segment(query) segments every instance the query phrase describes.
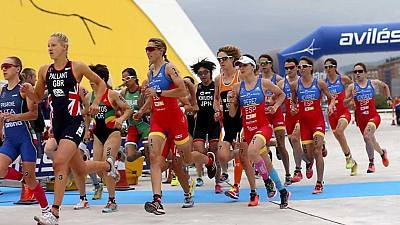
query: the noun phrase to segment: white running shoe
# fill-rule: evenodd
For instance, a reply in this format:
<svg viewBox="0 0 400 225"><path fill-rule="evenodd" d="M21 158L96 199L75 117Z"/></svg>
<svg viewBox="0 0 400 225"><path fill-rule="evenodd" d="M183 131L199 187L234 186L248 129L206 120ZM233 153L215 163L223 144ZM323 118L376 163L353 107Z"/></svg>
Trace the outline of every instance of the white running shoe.
<svg viewBox="0 0 400 225"><path fill-rule="evenodd" d="M34 220L38 222L39 225L58 225L58 218L55 217L52 212L48 212L40 216L36 216L35 215Z"/></svg>
<svg viewBox="0 0 400 225"><path fill-rule="evenodd" d="M73 210L79 210L89 208L89 202L86 200L80 200L78 204L77 202L76 206L75 204L73 208L75 209Z"/></svg>
<svg viewBox="0 0 400 225"><path fill-rule="evenodd" d="M109 156L106 161L111 165L111 169L107 174L107 175L112 177L115 181L116 182L118 182L120 178L120 175L116 167L115 168L114 160Z"/></svg>

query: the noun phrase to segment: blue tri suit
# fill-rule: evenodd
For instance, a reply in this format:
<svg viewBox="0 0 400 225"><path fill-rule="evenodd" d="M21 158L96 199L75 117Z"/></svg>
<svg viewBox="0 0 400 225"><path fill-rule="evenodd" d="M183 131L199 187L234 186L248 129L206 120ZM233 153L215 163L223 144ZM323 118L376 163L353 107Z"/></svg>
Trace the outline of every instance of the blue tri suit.
<svg viewBox="0 0 400 225"><path fill-rule="evenodd" d="M5 137L3 145L0 148L0 153L1 153L9 157L13 162L20 154L23 162L36 162L36 149L33 140L32 135L29 129L29 125L27 121L12 121L4 120L4 129ZM5 113L18 114L22 113L26 111L26 101L21 97L20 92L20 85L17 85L11 90L8 89L8 85L7 84L2 87L0 98L0 109L1 113Z"/></svg>

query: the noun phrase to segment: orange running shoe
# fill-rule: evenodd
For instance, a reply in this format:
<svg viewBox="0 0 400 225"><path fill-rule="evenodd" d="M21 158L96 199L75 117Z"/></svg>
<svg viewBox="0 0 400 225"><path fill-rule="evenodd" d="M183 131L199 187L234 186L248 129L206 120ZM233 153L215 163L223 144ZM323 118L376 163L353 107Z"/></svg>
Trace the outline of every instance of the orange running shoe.
<svg viewBox="0 0 400 225"><path fill-rule="evenodd" d="M248 206L257 206L259 203L259 195L255 192L251 192L250 195L250 200L248 204Z"/></svg>
<svg viewBox="0 0 400 225"><path fill-rule="evenodd" d="M382 159L382 162L385 167L388 167L389 165L389 160L387 154L387 150L383 149L382 148L383 154L381 155Z"/></svg>
<svg viewBox="0 0 400 225"><path fill-rule="evenodd" d="M323 187L322 183L317 182L314 190L312 193L315 194L319 194L323 192Z"/></svg>

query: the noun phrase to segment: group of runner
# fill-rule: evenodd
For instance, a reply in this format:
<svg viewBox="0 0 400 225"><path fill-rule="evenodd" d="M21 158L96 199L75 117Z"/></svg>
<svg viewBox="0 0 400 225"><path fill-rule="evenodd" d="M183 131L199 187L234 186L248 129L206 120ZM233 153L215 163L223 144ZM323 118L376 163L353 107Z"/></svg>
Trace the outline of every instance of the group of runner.
<svg viewBox="0 0 400 225"><path fill-rule="evenodd" d="M161 188L162 172L172 166L184 192L184 208L191 208L194 204L192 193L193 187L203 185L202 172L203 164L206 168L209 179L215 178L215 193L223 193L230 198L239 199L241 176L244 169L251 191L248 206L257 206L260 200L256 190L256 174L262 177L269 198L273 198L279 190L281 208L287 208L290 192L284 187L303 180L302 161L305 161L307 179L313 177L313 165L316 164L317 178L313 194L323 193L324 169L324 158L327 154L324 142L325 124L321 103L324 95L328 101L329 122L345 156L346 168L351 170L352 176L357 174L357 165L347 144L344 132L351 119L349 107L354 106L357 123L364 139L369 160L368 173L374 172L374 150L380 154L384 167L389 165L387 151L379 146L374 134L380 123L380 118L375 107L375 90L382 89L390 106L392 100L388 86L383 81L367 79L367 68L362 62L354 65L355 81L338 72L336 59L330 58L325 60L324 65L327 76L325 80L313 77L313 61L306 57L285 59L285 75L276 74L273 67L273 58L267 54L261 54L256 60L252 55L240 53L240 49L229 44L217 50L217 58L221 68L220 73L213 79L216 65L205 58L191 66L193 73L201 80L196 86L191 79L183 79L176 68L166 57L167 46L163 40L158 38L149 39L145 48L149 61L149 71L146 79L140 84L134 68L126 68L121 74L124 87L120 93L107 86L109 75L108 66L99 64L88 66L78 61L70 61L67 57L69 42L64 33L54 33L49 37L48 50L53 63L40 67L35 87L20 80L22 61L16 57L8 57L1 63L1 69L8 84L2 88L0 97L1 123L5 133L3 145L0 149L0 178L6 178L14 175L9 166L20 154L23 162L23 180L33 192L42 209L42 215L34 218L40 224L52 225L58 224L59 212L69 174L73 174L80 192L80 201L75 209L88 208L85 190L85 179L87 174L96 172L106 183L109 195L108 203L101 212L108 213L118 210L115 195L115 185L120 176L114 165L120 147L122 123L128 121L125 149L128 162L144 155L150 167L153 199L145 204L145 211L159 215L165 214ZM46 88L51 108L51 118L53 145L44 150L52 158L55 179L54 202L52 206L48 205L43 189L35 179L36 150L32 138L30 121L37 119L37 104L43 98ZM273 166L270 149L273 132L276 139L276 155L282 162L285 170L284 185ZM89 126L94 120L93 139L93 160L84 161L80 150L90 137ZM227 165L234 158L234 182L230 190L223 191L220 183L228 180ZM292 177L290 172L289 155L285 145L285 132L293 151L295 169ZM93 92L88 94L79 84L83 77L89 79ZM189 176L186 165L195 164L198 169L196 181ZM138 147L141 142L145 149L141 152Z"/></svg>

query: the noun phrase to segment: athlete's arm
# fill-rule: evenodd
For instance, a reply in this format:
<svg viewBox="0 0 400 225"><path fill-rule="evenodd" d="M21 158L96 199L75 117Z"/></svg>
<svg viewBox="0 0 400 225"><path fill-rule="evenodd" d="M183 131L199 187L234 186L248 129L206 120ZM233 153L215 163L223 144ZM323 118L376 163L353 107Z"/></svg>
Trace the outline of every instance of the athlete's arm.
<svg viewBox="0 0 400 225"><path fill-rule="evenodd" d="M380 87L382 89L387 101L387 103L391 108L393 104L390 92L390 88L389 87L385 82L375 79L373 80L371 80L373 86L378 87Z"/></svg>
<svg viewBox="0 0 400 225"><path fill-rule="evenodd" d="M278 83L277 81L277 85L282 91L284 87L284 79L281 79Z"/></svg>
<svg viewBox="0 0 400 225"><path fill-rule="evenodd" d="M277 74L276 75L276 84L277 84L284 79L283 78L281 75Z"/></svg>
<svg viewBox="0 0 400 225"><path fill-rule="evenodd" d="M73 61L74 67L78 77L76 77L77 81L77 82L81 82L82 76L84 76L90 81L96 84L97 85L97 89L95 97L92 103L89 108L89 112L93 115L97 114L99 110L99 105L101 97L103 96L106 90L106 85L104 81L96 74L85 64L81 62Z"/></svg>
<svg viewBox="0 0 400 225"><path fill-rule="evenodd" d="M220 103L221 99L220 98L220 92L219 87L220 79L222 79L221 75L218 75L215 79L215 89L214 96L213 107L215 112L220 112L222 111Z"/></svg>
<svg viewBox="0 0 400 225"><path fill-rule="evenodd" d="M289 83L291 90L292 101L290 102L292 103L291 106L291 114L294 115L298 112L297 103L298 101L297 96L297 92L298 80L297 80L293 82L289 82Z"/></svg>
<svg viewBox="0 0 400 225"><path fill-rule="evenodd" d="M284 92L276 85L273 84L270 80L266 79L262 79L262 85L264 93L265 95L268 90L274 94L274 98L275 100L274 105L268 107L267 109L267 113L271 113L272 114L276 112L277 110L282 104L284 102L285 96Z"/></svg>
<svg viewBox="0 0 400 225"><path fill-rule="evenodd" d="M174 89L168 90L162 90L161 95L161 96L166 97L176 98L183 97L187 95L187 91L186 91L183 79L180 77L179 73L175 67L175 66L170 63L168 63L165 68L166 74L166 75L170 77L175 87ZM151 88L147 88L146 93L146 95L154 97L155 96L157 96L156 92L157 91Z"/></svg>
<svg viewBox="0 0 400 225"><path fill-rule="evenodd" d="M33 95L28 95L22 92L20 92L21 98L25 99L27 104L28 111L26 112L21 113L17 114L6 113L2 113L3 118L8 120L9 121L25 121L36 120L38 115L38 104L32 99ZM26 88L32 89L32 87L28 87ZM27 86L31 85L28 82Z"/></svg>
<svg viewBox="0 0 400 225"><path fill-rule="evenodd" d="M229 92L228 93L228 100L230 104L229 110L229 114L231 117L235 117L236 116L239 105L238 99L239 93L240 83L236 83L235 85L234 83L233 90Z"/></svg>
<svg viewBox="0 0 400 225"><path fill-rule="evenodd" d="M84 141L90 140L89 139L90 137L90 133L89 129L92 118L90 114L88 113L88 109L90 105L90 101L92 93L88 93L84 98L84 102L83 100L84 105L84 109L83 114L85 117L85 130Z"/></svg>
<svg viewBox="0 0 400 225"><path fill-rule="evenodd" d="M123 122L129 118L132 114L133 113L131 109L124 99L120 94L115 91L111 90L109 90L109 94L110 100L112 105L115 110L119 110L120 109L123 113L120 117L115 120L115 128L117 129L121 129L122 127Z"/></svg>
<svg viewBox="0 0 400 225"><path fill-rule="evenodd" d="M326 95L328 100L330 103L328 107L328 113L329 115L333 113L335 109L335 105L336 101L334 96L332 95L331 94L327 86L327 85L323 79L319 79L317 84L321 91Z"/></svg>
<svg viewBox="0 0 400 225"><path fill-rule="evenodd" d="M185 84L185 85L189 91L190 97L189 102L190 100L191 107L192 107L194 111L198 111L198 108L196 94L196 88L194 84L189 80L187 79L183 79Z"/></svg>
<svg viewBox="0 0 400 225"><path fill-rule="evenodd" d="M353 104L352 103L354 96L354 83L350 84L346 89L345 94L344 104L348 107L351 107L349 106Z"/></svg>

